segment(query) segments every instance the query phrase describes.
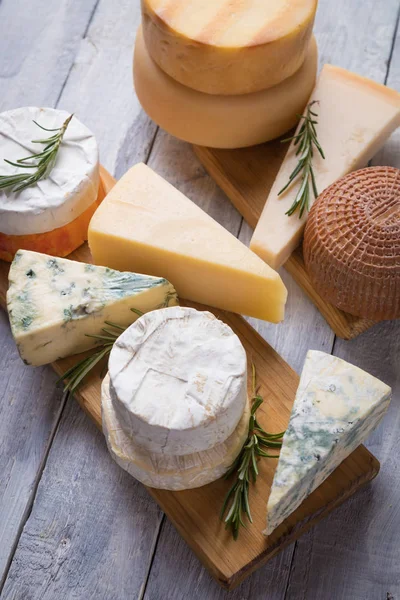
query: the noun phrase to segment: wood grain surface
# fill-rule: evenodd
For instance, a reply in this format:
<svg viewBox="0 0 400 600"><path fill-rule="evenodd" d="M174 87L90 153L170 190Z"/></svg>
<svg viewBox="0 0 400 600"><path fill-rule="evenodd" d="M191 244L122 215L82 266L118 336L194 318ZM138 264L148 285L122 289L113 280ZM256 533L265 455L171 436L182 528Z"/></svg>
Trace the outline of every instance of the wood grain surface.
<svg viewBox="0 0 400 600"><path fill-rule="evenodd" d="M275 460L261 461L259 480L251 495L251 509L254 523L241 531L239 542L233 540L231 534L225 530L218 515L231 482L222 479L200 488L178 492L146 488L188 544L217 581L228 590L234 588L259 567L292 542L379 473L379 463L365 447L361 446L339 466L325 482L267 539L262 534L266 521L266 500L269 495L276 464ZM232 328L239 337L246 351L248 364L255 364L259 391L266 403L259 409L259 421L267 431L274 432L286 430L299 380L297 375L285 362L241 316L182 300L181 303L201 310L209 310ZM101 431L101 373L104 368L102 363L93 375L87 379L76 395L78 402ZM0 303L4 309L8 282L7 274L9 265L0 260ZM100 168L101 181L98 198L103 199L116 182L105 169ZM61 375L82 357L70 357L53 363L54 370ZM70 255L71 259L89 263L93 261L86 243ZM251 397L251 378L249 378L249 396Z"/></svg>
<svg viewBox="0 0 400 600"><path fill-rule="evenodd" d="M278 326L250 319L252 325L298 373L309 348L335 353L375 373L393 387L394 397L389 415L367 443L382 464L380 477L251 576L233 592L227 592L217 585L170 523L164 519L145 490L114 464L106 451L102 437L72 399L62 411L60 390L55 388L55 376L50 368L36 369L35 374L18 359L5 316L0 320L1 363L0 526L0 596L11 600L133 600L286 600L330 598L341 600L383 600L400 598L400 511L400 451L399 444L400 358L398 322L377 325L351 342L336 340L331 328L285 268L281 273L289 292L285 321ZM99 142L102 162L117 177L138 160L144 160L247 244L253 232L196 159L191 147L158 130L141 111L133 89L131 73L134 36L140 17L139 3L131 0L60 0L56 4L37 0L2 0L0 7L0 110L28 104L56 105L76 113L94 132ZM400 61L398 31L399 0L335 0L320 0L315 29L321 64L329 61L400 89ZM395 135L378 159L400 168L399 138ZM88 504L104 497L98 513L88 513Z"/></svg>

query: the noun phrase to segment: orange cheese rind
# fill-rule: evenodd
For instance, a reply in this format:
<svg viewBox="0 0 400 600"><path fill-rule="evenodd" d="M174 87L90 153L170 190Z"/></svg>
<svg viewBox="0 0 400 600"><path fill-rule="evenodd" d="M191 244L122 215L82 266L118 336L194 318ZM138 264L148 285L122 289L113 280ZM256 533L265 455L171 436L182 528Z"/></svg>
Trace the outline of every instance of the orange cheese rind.
<svg viewBox="0 0 400 600"><path fill-rule="evenodd" d="M95 202L91 205L79 216L69 223L52 231L37 234L21 235L8 235L0 232L0 259L11 263L15 254L19 249L31 250L54 256L63 257L67 256L87 240L87 234L90 221L97 208L104 198L104 191L101 183L100 183L98 196Z"/></svg>

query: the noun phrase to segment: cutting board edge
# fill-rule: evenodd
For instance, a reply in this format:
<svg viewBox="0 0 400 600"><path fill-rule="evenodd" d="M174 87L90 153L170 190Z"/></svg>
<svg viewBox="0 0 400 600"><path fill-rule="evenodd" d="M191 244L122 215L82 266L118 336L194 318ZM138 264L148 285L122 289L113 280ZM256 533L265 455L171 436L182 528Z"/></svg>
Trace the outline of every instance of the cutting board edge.
<svg viewBox="0 0 400 600"><path fill-rule="evenodd" d="M296 524L296 527L277 539L273 546L268 548L239 570L232 574L219 569L214 563L210 563L200 550L195 551L189 541L185 531L173 517L166 515L185 542L195 553L202 564L223 589L231 591L240 585L244 580L292 543L296 541L326 516L353 496L356 492L375 479L380 470L380 462L365 446L361 445L353 452L363 451L369 458L369 470L364 472L362 476L352 482L348 489L344 491L333 501L327 504L314 514ZM165 513L162 503L157 497L157 490L147 487L147 491Z"/></svg>

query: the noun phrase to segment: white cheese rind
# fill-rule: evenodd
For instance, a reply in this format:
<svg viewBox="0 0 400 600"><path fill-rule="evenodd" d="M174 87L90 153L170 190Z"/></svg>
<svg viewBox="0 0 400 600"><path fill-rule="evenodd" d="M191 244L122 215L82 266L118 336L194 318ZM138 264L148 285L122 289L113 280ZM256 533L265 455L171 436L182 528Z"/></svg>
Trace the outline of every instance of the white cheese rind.
<svg viewBox="0 0 400 600"><path fill-rule="evenodd" d="M30 251L18 250L9 272L9 288L7 294L7 304L12 332L21 356L26 363L36 366L52 362L60 358L81 352L97 345L100 341L88 336L101 334L107 320L125 327L134 322L139 316L130 309L146 312L169 305L174 306L178 303L176 293L172 285L164 279L133 273L121 272L106 268L54 257Z"/></svg>
<svg viewBox="0 0 400 600"><path fill-rule="evenodd" d="M318 115L316 129L319 142L325 154L325 160L315 151L313 163L317 190L321 193L336 180L350 172L365 166L395 129L400 125L400 94L396 91L340 68L325 64L310 100L319 101L314 110ZM280 190L287 184L290 175L298 163L297 148L292 142L269 194L249 247L274 269L278 269L288 258L301 241L307 218L307 210L300 220L298 210L290 217L286 213L292 205L300 186L298 179L285 193L279 196ZM310 207L315 199L310 192Z"/></svg>
<svg viewBox="0 0 400 600"><path fill-rule="evenodd" d="M336 357L317 351L308 351L295 401L287 430L283 439L283 444L267 507L267 527L264 533L268 535L286 519L339 465L349 455L361 444L377 425L385 413L390 403L391 391L390 387L366 372Z"/></svg>
<svg viewBox="0 0 400 600"><path fill-rule="evenodd" d="M123 333L114 345L109 358L110 391L115 409L122 427L135 442L151 452L160 452L171 455L184 455L209 449L229 437L237 426L247 400L247 372L246 353L238 337L229 327L210 313L188 308L173 307L145 314Z"/></svg>
<svg viewBox="0 0 400 600"><path fill-rule="evenodd" d="M64 135L62 143L58 152L56 162L49 176L30 187L17 193L6 189L0 190L0 232L9 235L26 235L44 233L66 225L78 217L96 201L99 187L99 163L97 142L92 132L75 117L73 117ZM26 107L0 113L0 175L19 173L23 171L4 162L4 158L13 161L41 152L44 148L43 144L32 143L32 140L45 139L54 134L42 130L32 121L35 120L41 125L47 128L60 128L70 114L65 111L48 108Z"/></svg>
<svg viewBox="0 0 400 600"><path fill-rule="evenodd" d="M207 450L182 456L173 456L160 453L151 453L140 447L122 428L111 399L109 388L109 376L107 375L102 384L101 398L102 402L102 422L109 452L118 465L144 484L150 487L178 491L203 486L223 476L237 457L247 437L250 413L250 407L247 401L241 419L233 432L226 440Z"/></svg>

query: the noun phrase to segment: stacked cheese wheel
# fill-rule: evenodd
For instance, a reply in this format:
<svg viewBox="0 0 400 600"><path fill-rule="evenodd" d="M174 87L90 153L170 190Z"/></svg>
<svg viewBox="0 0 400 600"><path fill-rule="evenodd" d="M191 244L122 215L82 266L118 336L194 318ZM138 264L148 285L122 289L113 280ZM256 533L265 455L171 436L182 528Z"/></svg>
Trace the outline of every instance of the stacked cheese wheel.
<svg viewBox="0 0 400 600"><path fill-rule="evenodd" d="M11 261L18 249L36 250L55 256L67 256L87 239L88 224L98 205L99 175L98 148L94 134L74 116L70 121L62 139L62 144L50 172L35 184L20 190L15 186L4 187L0 188L0 259ZM49 108L25 107L8 111L0 114L0 158L0 172L1 176L19 175L28 172L18 163L22 158L46 151L46 140L61 128L70 115L65 111ZM24 165L34 165L37 161L31 159Z"/></svg>
<svg viewBox="0 0 400 600"><path fill-rule="evenodd" d="M277 0L272 3L266 2L211 0L188 0L184 3L174 0L142 0L143 24L137 35L134 62L134 76L136 93L144 109L155 122L173 135L194 144L223 148L243 147L258 144L280 136L295 125L307 102L315 83L317 60L317 48L312 32L317 0Z"/></svg>
<svg viewBox="0 0 400 600"><path fill-rule="evenodd" d="M142 316L119 337L110 354L109 373L102 385L102 407L103 427L110 452L118 464L143 483L151 487L178 490L202 486L223 476L239 453L247 436L249 420L249 405L247 397L247 372L245 351L238 338L229 327L210 313L189 308L171 307L150 312Z"/></svg>

